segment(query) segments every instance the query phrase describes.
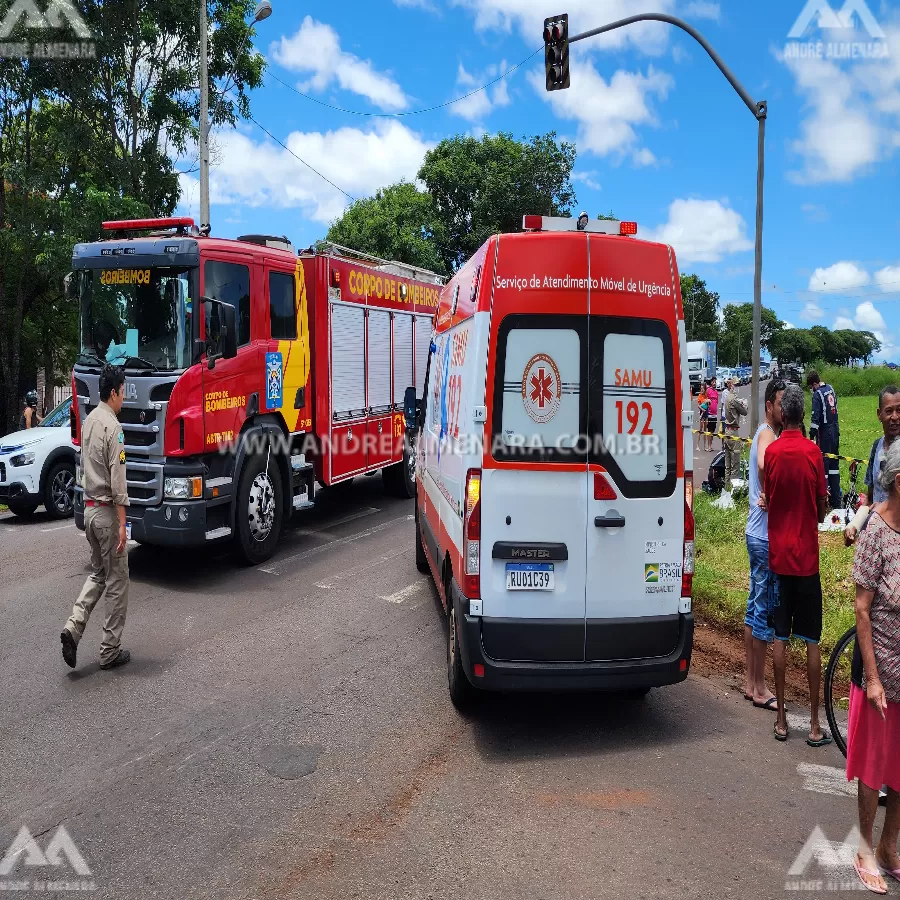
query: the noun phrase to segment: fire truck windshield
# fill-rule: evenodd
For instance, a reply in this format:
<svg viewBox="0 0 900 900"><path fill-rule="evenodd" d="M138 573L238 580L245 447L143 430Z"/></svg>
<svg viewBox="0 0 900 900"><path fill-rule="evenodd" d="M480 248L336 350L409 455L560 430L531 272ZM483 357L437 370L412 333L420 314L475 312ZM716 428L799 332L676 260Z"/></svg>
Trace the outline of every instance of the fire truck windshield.
<svg viewBox="0 0 900 900"><path fill-rule="evenodd" d="M170 371L184 369L192 363L192 341L196 329L193 313L196 298L197 270L193 268L152 267L144 268L87 269L75 271L74 278L80 309L80 341L81 361L88 364L106 362L137 368L151 368Z"/></svg>

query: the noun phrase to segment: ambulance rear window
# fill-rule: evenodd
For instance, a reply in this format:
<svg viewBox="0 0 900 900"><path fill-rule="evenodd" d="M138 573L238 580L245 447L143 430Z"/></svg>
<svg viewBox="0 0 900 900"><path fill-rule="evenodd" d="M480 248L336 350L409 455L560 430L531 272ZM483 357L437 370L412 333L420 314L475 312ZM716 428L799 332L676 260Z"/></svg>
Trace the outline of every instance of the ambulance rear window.
<svg viewBox="0 0 900 900"><path fill-rule="evenodd" d="M590 460L607 468L622 493L628 497L670 496L674 489L676 476L676 423L675 402L676 388L671 331L665 323L657 320L613 317L592 317L590 328L590 377L588 389L589 403Z"/></svg>
<svg viewBox="0 0 900 900"><path fill-rule="evenodd" d="M581 390L587 359L587 330L585 317L567 316L513 315L504 319L499 328L495 373L493 427L493 456L498 459L538 462L586 462L587 448L579 437L584 434L586 406Z"/></svg>

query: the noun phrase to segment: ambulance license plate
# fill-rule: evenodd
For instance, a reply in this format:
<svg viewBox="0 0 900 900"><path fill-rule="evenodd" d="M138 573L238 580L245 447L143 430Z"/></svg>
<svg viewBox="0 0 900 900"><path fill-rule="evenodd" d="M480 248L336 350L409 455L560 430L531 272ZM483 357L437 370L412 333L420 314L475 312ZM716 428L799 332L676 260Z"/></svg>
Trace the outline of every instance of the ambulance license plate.
<svg viewBox="0 0 900 900"><path fill-rule="evenodd" d="M506 589L511 591L522 590L530 590L553 591L555 584L554 564L524 563L507 563L506 568Z"/></svg>

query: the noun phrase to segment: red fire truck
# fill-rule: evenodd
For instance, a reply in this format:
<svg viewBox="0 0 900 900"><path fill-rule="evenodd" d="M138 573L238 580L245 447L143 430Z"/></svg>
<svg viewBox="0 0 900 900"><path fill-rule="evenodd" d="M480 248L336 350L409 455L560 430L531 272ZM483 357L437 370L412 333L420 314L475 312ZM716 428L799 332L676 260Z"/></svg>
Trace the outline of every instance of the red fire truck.
<svg viewBox="0 0 900 900"><path fill-rule="evenodd" d="M412 498L415 493L415 458L405 439L403 404L406 389L414 385L420 397L442 278L418 267L381 260L326 242L296 254L287 238L248 234L235 240L203 236L188 217L103 223L109 239L75 245L69 287L80 306L80 354L73 370L72 438L78 443L81 421L98 404L100 370L107 361L125 367L125 400L120 416L124 434L130 505L127 518L133 539L147 544L187 546L232 539L244 561L257 564L271 556L287 518L312 504L316 484L331 485L379 470L390 493ZM77 477L75 522L83 529L84 496Z"/></svg>

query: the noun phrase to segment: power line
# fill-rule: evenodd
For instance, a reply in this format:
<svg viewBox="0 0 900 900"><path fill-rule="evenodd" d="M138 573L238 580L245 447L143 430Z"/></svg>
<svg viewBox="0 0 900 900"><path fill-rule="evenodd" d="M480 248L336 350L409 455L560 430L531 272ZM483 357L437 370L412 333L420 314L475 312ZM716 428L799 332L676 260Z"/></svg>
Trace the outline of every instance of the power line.
<svg viewBox="0 0 900 900"><path fill-rule="evenodd" d="M269 131L251 116L247 118L263 131L268 137L274 141L305 166L334 188L342 193L353 202L356 202L356 198L340 187L324 175L303 159Z"/></svg>
<svg viewBox="0 0 900 900"><path fill-rule="evenodd" d="M431 112L447 107L466 99L492 86L507 77L527 63L535 56L543 50L543 46L538 48L523 60L485 84L455 99L428 107L414 110L391 113L381 113L348 109L328 103L308 94L289 84L268 70L267 75L298 95L319 105L335 111L358 116L377 118L397 118Z"/></svg>

